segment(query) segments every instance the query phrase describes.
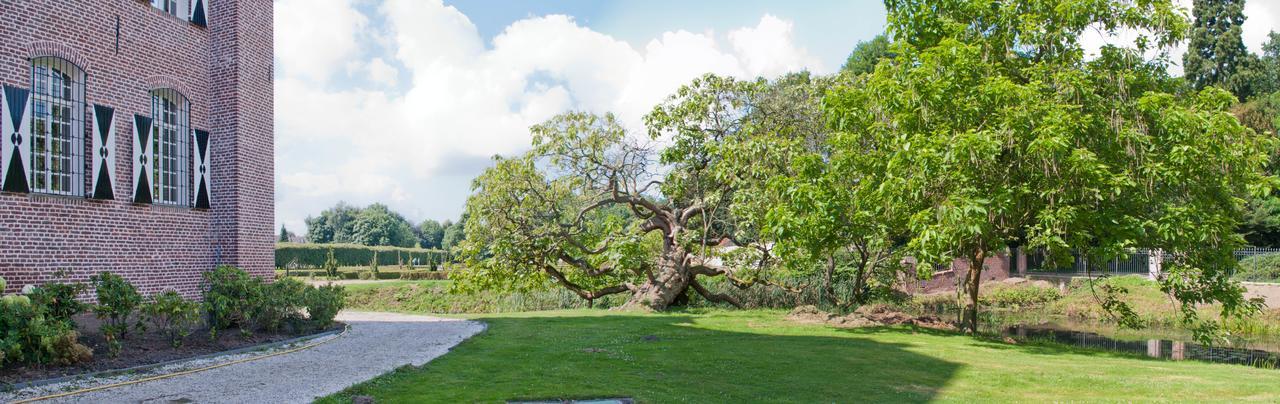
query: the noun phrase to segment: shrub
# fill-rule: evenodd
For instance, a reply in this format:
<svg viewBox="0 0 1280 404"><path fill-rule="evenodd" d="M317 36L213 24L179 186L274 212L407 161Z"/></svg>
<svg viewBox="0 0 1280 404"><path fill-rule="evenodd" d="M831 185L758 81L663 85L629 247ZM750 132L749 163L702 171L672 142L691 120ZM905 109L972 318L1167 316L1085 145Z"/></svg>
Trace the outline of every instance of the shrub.
<svg viewBox="0 0 1280 404"><path fill-rule="evenodd" d="M0 299L0 365L15 363L50 363L62 365L81 362L92 358L92 351L77 342L78 335L66 322L50 321L46 316L46 308L33 302L25 296L8 295Z"/></svg>
<svg viewBox="0 0 1280 404"><path fill-rule="evenodd" d="M304 294L309 286L295 279L285 279L269 284L260 284L264 291L258 295L261 297L253 302L253 321L257 327L270 331L277 331L287 322L300 321L300 307L302 306Z"/></svg>
<svg viewBox="0 0 1280 404"><path fill-rule="evenodd" d="M982 305L1000 308L1017 309L1042 306L1047 303L1061 299L1063 295L1055 288L1027 284L1023 285L994 285L981 295L979 299Z"/></svg>
<svg viewBox="0 0 1280 404"><path fill-rule="evenodd" d="M90 278L95 286L98 300L98 304L93 309L95 315L104 321L100 328L106 339L112 354L117 354L120 347L120 339L126 336L128 332L128 319L142 302L142 297L134 286L122 277L108 272L103 272ZM141 322L137 325L141 329Z"/></svg>
<svg viewBox="0 0 1280 404"><path fill-rule="evenodd" d="M171 290L160 293L153 297L151 302L144 305L141 310L147 317L150 323L169 340L175 348L181 346L182 342L199 322L200 312L200 304L186 299L176 292Z"/></svg>
<svg viewBox="0 0 1280 404"><path fill-rule="evenodd" d="M306 308L309 316L309 324L316 329L321 329L329 326L338 313L345 305L346 292L342 286L327 285L316 288L307 288L303 297L303 304Z"/></svg>
<svg viewBox="0 0 1280 404"><path fill-rule="evenodd" d="M397 265L397 257L392 252L402 253L401 258L406 259L417 258L419 263L423 264L440 262L445 258L445 252L437 249L429 249L383 246L368 246L356 244L329 243L323 244L296 243L277 243L275 250L275 267L287 267L292 263L296 267L323 268L328 258L328 251L332 250L339 266L361 266L368 265L372 259L375 251L380 252L378 259L378 264L384 266Z"/></svg>
<svg viewBox="0 0 1280 404"><path fill-rule="evenodd" d="M243 334L248 334L252 325L252 315L262 292L261 281L242 270L231 266L221 266L204 275L209 285L206 293L204 306L208 314L211 338L214 338L219 330L238 326Z"/></svg>
<svg viewBox="0 0 1280 404"><path fill-rule="evenodd" d="M1266 254L1251 256L1241 260L1232 278L1239 281L1260 282L1280 282L1280 254Z"/></svg>
<svg viewBox="0 0 1280 404"><path fill-rule="evenodd" d="M399 279L404 280L444 280L448 279L448 272L442 271L414 271L412 272L404 272L399 274Z"/></svg>
<svg viewBox="0 0 1280 404"><path fill-rule="evenodd" d="M378 261L378 252L375 250L373 254L373 258L370 263L370 271L374 279L377 279L379 274Z"/></svg>
<svg viewBox="0 0 1280 404"><path fill-rule="evenodd" d="M368 280L375 279L375 274L370 271L360 271L358 274L358 279L363 280Z"/></svg>
<svg viewBox="0 0 1280 404"><path fill-rule="evenodd" d="M50 282L35 288L30 297L33 302L46 308L48 317L51 321L59 321L67 323L71 329L75 328L74 316L87 310L89 306L79 301L75 298L86 289L86 285L79 283L64 283Z"/></svg>
<svg viewBox="0 0 1280 404"><path fill-rule="evenodd" d="M324 263L323 267L326 273L330 278L334 278L338 276L338 268L339 266L334 254L334 250L330 248L327 254L327 258Z"/></svg>

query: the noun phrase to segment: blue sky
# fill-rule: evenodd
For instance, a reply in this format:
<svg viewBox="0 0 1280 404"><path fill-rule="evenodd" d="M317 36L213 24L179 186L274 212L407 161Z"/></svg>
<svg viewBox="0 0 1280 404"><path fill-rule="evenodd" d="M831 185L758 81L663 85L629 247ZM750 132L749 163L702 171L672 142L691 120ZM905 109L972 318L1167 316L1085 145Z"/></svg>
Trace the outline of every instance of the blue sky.
<svg viewBox="0 0 1280 404"><path fill-rule="evenodd" d="M517 154L528 148L528 127L567 110L614 113L633 131L642 130L640 119L654 104L691 79L708 72L741 78L770 77L803 69L825 74L837 70L856 42L872 38L884 29L885 15L882 0L818 1L740 1L436 0L275 0L276 221L301 234L304 219L342 200L359 206L383 202L416 223L424 219L456 219L463 209L471 180L490 164L491 156ZM1280 24L1280 1L1252 0L1246 4L1245 44L1257 53L1267 32ZM1081 39L1088 49L1126 40L1091 32ZM1173 61L1181 60L1182 49L1173 50ZM1186 8L1191 0L1176 0Z"/></svg>

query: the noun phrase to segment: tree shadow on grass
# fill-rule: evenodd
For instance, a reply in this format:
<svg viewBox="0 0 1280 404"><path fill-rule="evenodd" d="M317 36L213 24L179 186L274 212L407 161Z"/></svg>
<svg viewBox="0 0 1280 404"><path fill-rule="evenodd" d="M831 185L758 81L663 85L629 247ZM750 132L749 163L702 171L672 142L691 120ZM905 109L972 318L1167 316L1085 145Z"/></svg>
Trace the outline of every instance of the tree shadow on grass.
<svg viewBox="0 0 1280 404"><path fill-rule="evenodd" d="M351 388L322 402L350 402L352 396L371 395L379 402L499 402L507 400L550 400L628 397L644 402L925 402L933 400L962 365L905 350L905 345L880 342L854 335L843 336L821 327L799 326L746 316L637 315L619 314L598 316L588 313L522 315L484 318L489 329L456 347L452 352L420 368L406 367Z"/></svg>

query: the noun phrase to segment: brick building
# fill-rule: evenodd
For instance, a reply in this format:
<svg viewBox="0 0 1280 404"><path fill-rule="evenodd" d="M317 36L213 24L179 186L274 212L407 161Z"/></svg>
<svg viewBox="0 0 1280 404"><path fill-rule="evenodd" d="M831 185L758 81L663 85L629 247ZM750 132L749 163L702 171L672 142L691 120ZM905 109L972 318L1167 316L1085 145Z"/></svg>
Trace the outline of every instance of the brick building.
<svg viewBox="0 0 1280 404"><path fill-rule="evenodd" d="M147 294L173 288L189 296L199 296L201 273L221 264L235 265L261 275L270 274L273 258L273 42L271 0L0 0L0 120L4 134L0 155L0 275L8 280L8 293L27 285L55 279L55 273L64 272L66 280L83 281L97 272L110 271L123 275Z"/></svg>

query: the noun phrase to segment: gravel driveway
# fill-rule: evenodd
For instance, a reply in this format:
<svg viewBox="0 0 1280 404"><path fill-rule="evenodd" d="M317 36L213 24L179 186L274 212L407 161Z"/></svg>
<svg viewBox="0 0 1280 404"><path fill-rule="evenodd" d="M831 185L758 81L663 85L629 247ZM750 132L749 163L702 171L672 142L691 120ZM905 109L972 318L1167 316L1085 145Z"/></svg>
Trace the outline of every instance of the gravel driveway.
<svg viewBox="0 0 1280 404"><path fill-rule="evenodd" d="M171 378L115 388L69 397L55 402L116 403L122 402L137 403L305 403L409 364L419 366L445 353L455 345L481 331L485 327L479 322L403 314L360 312L342 312L337 319L352 325L347 334L322 345L301 351Z"/></svg>

